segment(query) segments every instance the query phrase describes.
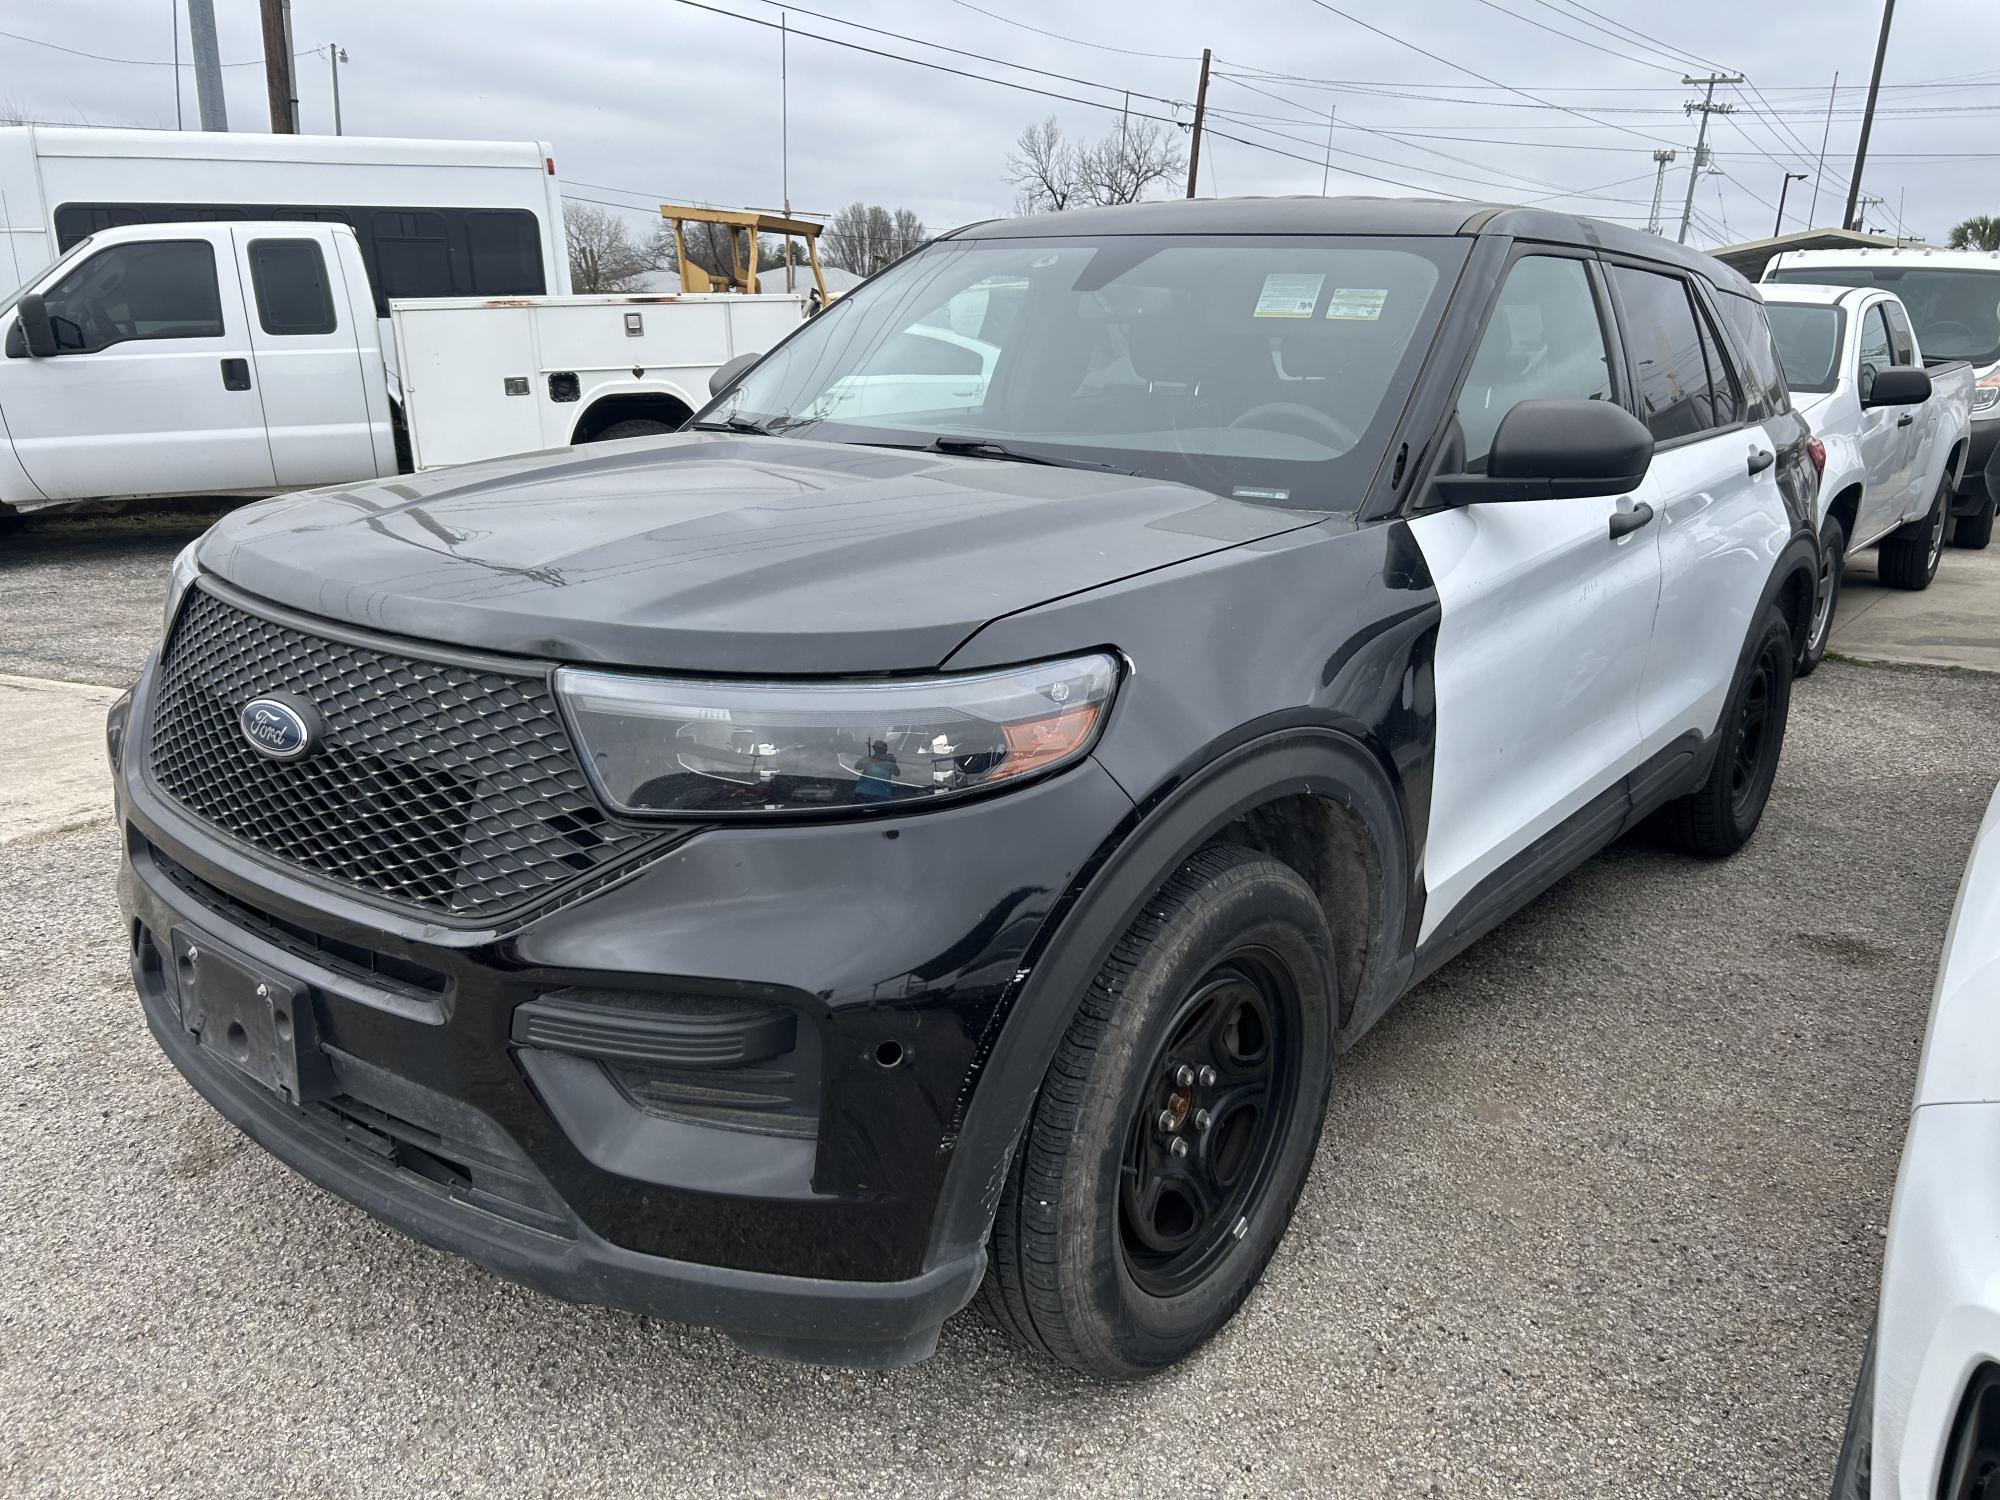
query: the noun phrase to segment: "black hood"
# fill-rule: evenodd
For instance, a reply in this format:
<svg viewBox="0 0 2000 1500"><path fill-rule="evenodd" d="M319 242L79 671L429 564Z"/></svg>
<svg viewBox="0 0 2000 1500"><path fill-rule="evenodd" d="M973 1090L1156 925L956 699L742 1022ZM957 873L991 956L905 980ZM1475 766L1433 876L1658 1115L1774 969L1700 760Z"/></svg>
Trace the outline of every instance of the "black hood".
<svg viewBox="0 0 2000 1500"><path fill-rule="evenodd" d="M934 667L986 622L1054 599L1314 523L1322 515L1224 499L1180 484L1089 471L784 439L693 435L540 454L278 498L230 514L205 537L200 565L252 595L335 621L462 648L700 672L773 674L900 671Z"/></svg>

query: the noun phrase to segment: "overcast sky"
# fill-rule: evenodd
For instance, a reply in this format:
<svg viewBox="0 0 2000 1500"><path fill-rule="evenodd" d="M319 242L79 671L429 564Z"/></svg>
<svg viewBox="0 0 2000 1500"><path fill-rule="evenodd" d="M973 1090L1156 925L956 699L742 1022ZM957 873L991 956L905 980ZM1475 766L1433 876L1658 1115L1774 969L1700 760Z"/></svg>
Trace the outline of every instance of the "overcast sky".
<svg viewBox="0 0 2000 1500"><path fill-rule="evenodd" d="M1079 137L1115 129L1125 89L1133 112L1188 120L1203 46L1217 51L1200 185L1203 194L1320 192L1330 107L1336 110L1328 191L1535 200L1644 226L1653 191L1655 148L1678 149L1666 177L1667 233L1677 230L1697 130L1678 77L1719 65L1756 85L1716 91L1735 113L1713 117L1714 167L1696 186L1694 243L1709 245L1770 234L1783 171L1815 172L1834 72L1841 76L1815 222L1838 223L1880 18L1879 0L1681 0L1669 5L1596 0L1331 0L1346 17L1312 0L970 0L813 0L813 14L790 10L789 162L793 205L827 213L854 199L911 207L934 229L1005 212L1012 196L1003 163L1022 126L1050 114ZM772 208L782 198L778 32L673 0L293 0L295 48L343 45L342 104L348 134L547 139L572 193L633 204L636 225L661 198ZM1956 0L1904 5L1892 39L1864 189L1888 200L1867 219L1940 240L1959 217L2000 211L2000 150L1988 146L2000 109L2000 8ZM173 127L173 0L64 0L63 5L9 6L0 40L0 103L35 119ZM268 129L256 0L215 0L231 126ZM303 128L332 129L324 52L298 58ZM1055 99L833 45L808 32L1072 97ZM704 0L716 9L775 23L780 8L763 0ZM1815 182L1792 183L1786 228L1804 227ZM183 111L196 122L192 69L182 67ZM829 16L918 39L907 42L823 19ZM24 41L23 37L124 61L96 60Z"/></svg>

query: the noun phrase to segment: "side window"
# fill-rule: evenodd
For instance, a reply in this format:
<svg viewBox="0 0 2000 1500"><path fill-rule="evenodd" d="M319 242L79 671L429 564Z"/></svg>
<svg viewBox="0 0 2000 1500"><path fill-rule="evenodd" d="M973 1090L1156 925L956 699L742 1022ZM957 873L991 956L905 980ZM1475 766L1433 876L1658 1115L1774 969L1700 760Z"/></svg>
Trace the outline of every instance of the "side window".
<svg viewBox="0 0 2000 1500"><path fill-rule="evenodd" d="M1882 303L1877 303L1864 312L1861 330L1857 383L1860 396L1865 401L1872 391L1876 374L1892 365L1891 346Z"/></svg>
<svg viewBox="0 0 2000 1500"><path fill-rule="evenodd" d="M1878 305L1887 320L1893 361L1896 366L1913 366L1917 364L1915 340L1909 319L1900 302L1884 302Z"/></svg>
<svg viewBox="0 0 2000 1500"><path fill-rule="evenodd" d="M471 289L474 294L507 296L540 295L546 290L541 256L539 223L533 214L518 210L477 210L464 214L471 273Z"/></svg>
<svg viewBox="0 0 2000 1500"><path fill-rule="evenodd" d="M1552 256L1527 256L1514 263L1501 289L1458 401L1457 414L1465 446L1465 472L1483 472L1499 423L1517 402L1534 399L1612 399L1610 363L1602 322L1584 261Z"/></svg>
<svg viewBox="0 0 2000 1500"><path fill-rule="evenodd" d="M1746 387L1746 418L1755 421L1790 409L1789 394L1769 317L1761 300L1724 291L1715 298L1727 332L1732 336Z"/></svg>
<svg viewBox="0 0 2000 1500"><path fill-rule="evenodd" d="M336 316L322 248L312 240L253 240L247 253L260 326L265 333L276 335L312 335L333 333L336 328Z"/></svg>
<svg viewBox="0 0 2000 1500"><path fill-rule="evenodd" d="M378 210L372 216L372 234L379 305L386 316L386 303L390 299L451 296L454 292L445 222L441 214L428 211Z"/></svg>
<svg viewBox="0 0 2000 1500"><path fill-rule="evenodd" d="M1610 268L1621 306L1626 344L1633 369L1638 413L1658 442L1693 436L1712 427L1715 405L1709 384L1703 334L1685 282L1675 276L1619 265Z"/></svg>
<svg viewBox="0 0 2000 1500"><path fill-rule="evenodd" d="M224 329L213 252L207 241L156 241L108 247L81 262L44 295L58 347L64 353L91 353L123 342L222 336Z"/></svg>
<svg viewBox="0 0 2000 1500"><path fill-rule="evenodd" d="M1709 374L1709 419L1704 426L1721 428L1735 425L1741 417L1743 405L1735 378L1722 348L1721 341L1705 310L1697 306L1697 326L1702 338L1703 350Z"/></svg>

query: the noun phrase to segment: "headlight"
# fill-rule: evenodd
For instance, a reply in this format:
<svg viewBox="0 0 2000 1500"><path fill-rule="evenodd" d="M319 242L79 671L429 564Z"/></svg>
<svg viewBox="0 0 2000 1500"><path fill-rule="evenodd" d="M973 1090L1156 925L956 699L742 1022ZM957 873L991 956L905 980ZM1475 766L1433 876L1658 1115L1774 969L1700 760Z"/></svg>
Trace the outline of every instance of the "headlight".
<svg viewBox="0 0 2000 1500"><path fill-rule="evenodd" d="M753 683L665 678L564 667L555 680L599 789L612 807L626 813L758 813L870 808L941 801L1056 768L1086 755L1101 728L1117 678L1117 660L1106 653L996 671L911 680Z"/></svg>
<svg viewBox="0 0 2000 1500"><path fill-rule="evenodd" d="M196 554L200 538L186 546L177 556L172 565L163 611L163 634L171 630L178 609L187 591L194 581L199 571L196 561Z"/></svg>
<svg viewBox="0 0 2000 1500"><path fill-rule="evenodd" d="M1980 376L1975 385L1972 401L1972 411L1977 412L1988 411L2000 405L2000 365Z"/></svg>

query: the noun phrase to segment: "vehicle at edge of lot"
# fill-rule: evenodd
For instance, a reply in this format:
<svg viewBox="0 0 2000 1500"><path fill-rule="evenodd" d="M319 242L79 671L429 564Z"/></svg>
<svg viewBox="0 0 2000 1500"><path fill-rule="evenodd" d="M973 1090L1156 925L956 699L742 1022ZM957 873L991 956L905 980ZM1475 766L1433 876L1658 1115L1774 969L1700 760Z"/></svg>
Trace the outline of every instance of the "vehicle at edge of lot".
<svg viewBox="0 0 2000 1500"><path fill-rule="evenodd" d="M741 353L770 348L806 315L803 295L666 294L395 299L389 306L393 356L380 344L379 298L355 232L344 223L278 221L158 224L109 229L80 241L0 308L0 512L57 509L100 500L270 494L560 446L673 432L705 400L708 375Z"/></svg>
<svg viewBox="0 0 2000 1500"><path fill-rule="evenodd" d="M1771 790L1816 578L1815 468L1754 288L1714 260L1647 235L1547 211L1408 200L1249 199L1146 204L989 223L947 234L838 301L762 359L726 367L688 433L639 446L549 453L261 503L229 515L176 561L162 645L109 721L134 979L159 1046L218 1110L303 1173L418 1236L553 1293L717 1327L758 1352L877 1366L922 1358L969 1299L1021 1343L1098 1377L1139 1377L1184 1357L1228 1321L1279 1244L1314 1154L1335 1059L1409 989L1589 855L1644 820L1698 854L1726 856L1752 836ZM850 376L932 375L924 326L997 350L979 390L879 381L864 419L814 415Z"/></svg>
<svg viewBox="0 0 2000 1500"><path fill-rule="evenodd" d="M1969 450L1951 508L1953 545L1976 549L1989 545L2000 491L2000 252L1909 246L1785 252L1774 257L1764 269L1763 282L1874 286L1898 294L1930 361L1965 360L1974 367Z"/></svg>
<svg viewBox="0 0 2000 1500"><path fill-rule="evenodd" d="M1944 943L1890 1220L1875 1328L1866 1347L1832 1488L1836 1500L1980 1500L1991 1493L1991 1477L2000 1465L2000 1196L1990 1166L2000 1152L2000 881L2000 792L1995 793L1970 855Z"/></svg>
<svg viewBox="0 0 2000 1500"><path fill-rule="evenodd" d="M1873 288L1765 282L1761 288L1790 391L1824 449L1820 483L1821 573L1811 634L1800 664L1801 675L1815 669L1828 646L1847 558L1870 546L1879 546L1879 577L1890 586L1921 591L1935 578L1950 521L1949 512L1966 460L1974 372L1965 360L1925 360L1904 308L1894 294Z"/></svg>

